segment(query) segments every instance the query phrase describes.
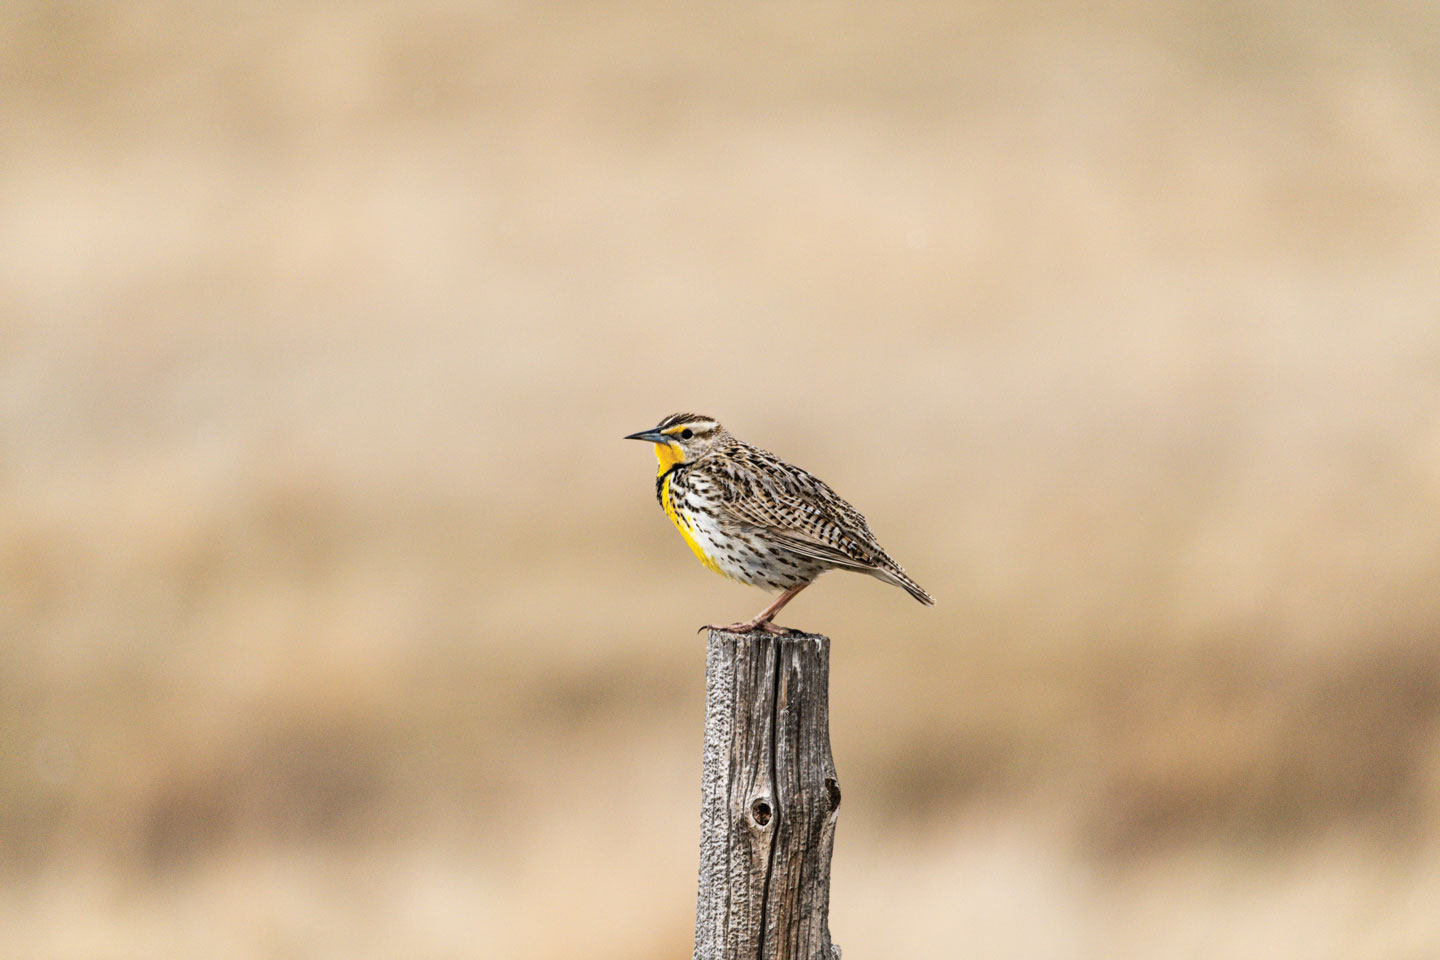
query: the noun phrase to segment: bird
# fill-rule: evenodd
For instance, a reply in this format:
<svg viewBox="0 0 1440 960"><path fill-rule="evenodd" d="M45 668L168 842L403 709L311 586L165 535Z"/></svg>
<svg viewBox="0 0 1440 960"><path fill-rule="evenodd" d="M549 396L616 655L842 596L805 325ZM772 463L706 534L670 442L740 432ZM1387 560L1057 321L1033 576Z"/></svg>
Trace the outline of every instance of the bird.
<svg viewBox="0 0 1440 960"><path fill-rule="evenodd" d="M878 543L863 515L813 474L732 436L714 417L691 413L676 413L664 418L655 428L630 434L623 439L653 442L658 464L655 489L658 503L701 563L711 571L739 582L781 592L778 598L752 619L720 627L701 627L740 633L790 633L772 622L781 609L822 573L833 568L864 573L902 588L924 605L935 601Z"/></svg>

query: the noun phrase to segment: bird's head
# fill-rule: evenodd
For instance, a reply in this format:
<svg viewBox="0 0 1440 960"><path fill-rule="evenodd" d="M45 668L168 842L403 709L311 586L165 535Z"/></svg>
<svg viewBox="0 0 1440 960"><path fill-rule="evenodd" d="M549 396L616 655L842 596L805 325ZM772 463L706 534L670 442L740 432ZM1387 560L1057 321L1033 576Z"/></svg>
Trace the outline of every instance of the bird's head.
<svg viewBox="0 0 1440 960"><path fill-rule="evenodd" d="M625 438L653 442L661 474L675 464L693 462L705 456L730 437L728 433L714 418L691 413L677 413L663 419L655 428L629 435Z"/></svg>

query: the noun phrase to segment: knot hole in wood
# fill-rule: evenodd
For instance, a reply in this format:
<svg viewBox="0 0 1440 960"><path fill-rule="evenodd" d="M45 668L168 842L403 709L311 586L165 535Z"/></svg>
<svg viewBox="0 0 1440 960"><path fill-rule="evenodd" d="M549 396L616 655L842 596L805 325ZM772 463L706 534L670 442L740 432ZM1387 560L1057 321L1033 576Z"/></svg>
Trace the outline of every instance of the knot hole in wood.
<svg viewBox="0 0 1440 960"><path fill-rule="evenodd" d="M751 818L756 825L763 828L770 822L773 812L770 802L767 797L759 797L754 800L750 808Z"/></svg>

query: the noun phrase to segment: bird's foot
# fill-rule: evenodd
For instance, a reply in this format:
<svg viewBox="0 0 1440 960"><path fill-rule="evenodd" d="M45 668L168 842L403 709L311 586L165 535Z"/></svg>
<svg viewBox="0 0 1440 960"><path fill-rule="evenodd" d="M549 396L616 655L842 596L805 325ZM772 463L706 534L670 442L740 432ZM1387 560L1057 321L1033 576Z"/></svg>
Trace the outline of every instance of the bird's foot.
<svg viewBox="0 0 1440 960"><path fill-rule="evenodd" d="M754 621L747 622L739 622L728 625L722 625L706 624L697 629L697 633L709 631L718 631L734 633L747 633L752 632L760 626Z"/></svg>
<svg viewBox="0 0 1440 960"><path fill-rule="evenodd" d="M776 635L789 636L796 632L789 628L781 627L767 620L752 620L723 626L719 625L705 625L699 628L696 633L711 630L741 634L746 634L759 631Z"/></svg>

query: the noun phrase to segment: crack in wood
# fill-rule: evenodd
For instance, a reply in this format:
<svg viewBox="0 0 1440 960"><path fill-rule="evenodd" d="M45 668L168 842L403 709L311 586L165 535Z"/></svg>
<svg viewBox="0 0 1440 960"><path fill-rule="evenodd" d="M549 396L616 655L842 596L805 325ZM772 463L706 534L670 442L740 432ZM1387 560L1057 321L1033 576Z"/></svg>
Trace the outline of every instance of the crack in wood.
<svg viewBox="0 0 1440 960"><path fill-rule="evenodd" d="M782 677L778 644L772 644L774 667L774 678L771 697L774 708L769 725L769 762L777 808L782 808L785 798L780 795L781 778L778 774L777 745L779 726L777 719L780 709L780 697ZM766 870L764 889L761 902L759 927L762 937L761 957L765 957L764 940L768 938L769 930L767 923L770 911L771 884L774 874L775 843L772 836ZM771 818L768 809L762 825L769 823Z"/></svg>

